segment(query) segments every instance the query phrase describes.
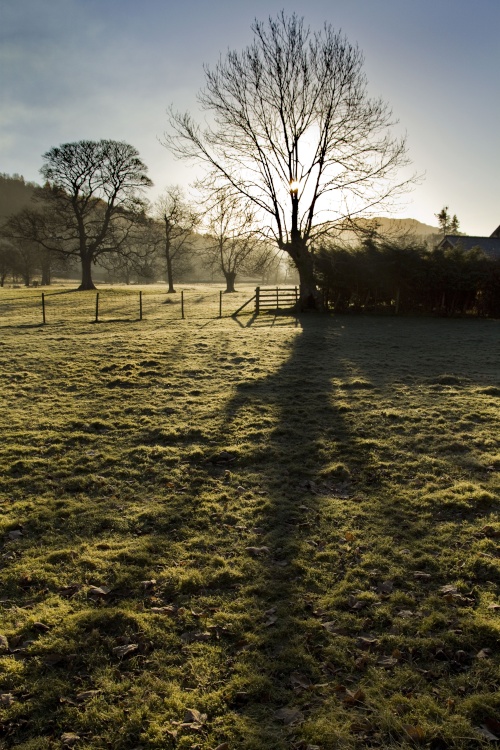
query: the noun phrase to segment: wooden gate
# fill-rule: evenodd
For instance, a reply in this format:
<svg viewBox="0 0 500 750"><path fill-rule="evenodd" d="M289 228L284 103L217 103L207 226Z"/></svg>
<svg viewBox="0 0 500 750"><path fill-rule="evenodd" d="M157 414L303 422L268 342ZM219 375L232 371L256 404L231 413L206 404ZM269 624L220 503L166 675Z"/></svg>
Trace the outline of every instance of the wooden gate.
<svg viewBox="0 0 500 750"><path fill-rule="evenodd" d="M298 286L293 287L256 287L255 294L233 313L233 317L238 315L240 311L247 307L251 302L255 301L255 315L262 311L281 310L296 308L299 297Z"/></svg>

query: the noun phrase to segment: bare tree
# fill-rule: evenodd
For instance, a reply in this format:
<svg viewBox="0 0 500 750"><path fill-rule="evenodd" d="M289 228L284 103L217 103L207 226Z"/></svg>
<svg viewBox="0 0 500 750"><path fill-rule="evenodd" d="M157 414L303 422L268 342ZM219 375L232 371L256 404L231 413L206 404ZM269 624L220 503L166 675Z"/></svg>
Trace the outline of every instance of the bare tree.
<svg viewBox="0 0 500 750"><path fill-rule="evenodd" d="M168 293L175 293L174 282L174 266L182 263L193 249L195 244L194 234L200 222L200 214L188 202L180 186L173 185L166 188L162 196L153 204L152 213L154 219L161 224L162 244L166 265L168 288Z"/></svg>
<svg viewBox="0 0 500 750"><path fill-rule="evenodd" d="M203 253L206 263L211 269L220 271L224 275L227 293L235 292L235 280L238 273L244 271L251 273L263 268L269 255L269 247L259 240L255 230L255 214L253 206L249 201L243 201L241 194L226 187L212 193L206 214L207 236Z"/></svg>
<svg viewBox="0 0 500 750"><path fill-rule="evenodd" d="M78 257L81 263L82 277L80 290L95 288L92 280L91 267L102 256L108 253L119 252L126 244L132 228L137 221L145 218L141 191L152 184L146 174L147 168L139 158L137 150L129 144L108 140L95 142L86 140L54 147L43 156L45 163L40 170L47 182L44 188L36 194L42 205L32 238L46 249L70 257Z"/></svg>
<svg viewBox="0 0 500 750"><path fill-rule="evenodd" d="M312 33L296 15L287 18L283 12L274 20L253 23L254 42L240 53L232 51L212 69L206 68L206 88L199 93L200 105L211 115L212 123L201 129L189 114L170 111L171 130L165 134L165 145L179 157L201 160L213 180L230 185L254 203L268 232L291 257L299 273L302 306L317 306L319 301L314 270L314 243L341 221L371 209L385 205L409 185L409 179L394 181L396 170L407 163L405 139L391 136L392 112L382 100L368 98L362 53L327 23L319 33Z"/></svg>

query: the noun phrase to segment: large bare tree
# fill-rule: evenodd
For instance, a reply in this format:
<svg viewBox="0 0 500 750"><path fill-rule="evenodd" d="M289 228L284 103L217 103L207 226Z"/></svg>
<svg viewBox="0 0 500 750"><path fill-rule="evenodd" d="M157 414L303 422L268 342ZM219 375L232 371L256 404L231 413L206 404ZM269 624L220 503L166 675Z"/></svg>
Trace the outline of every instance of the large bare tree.
<svg viewBox="0 0 500 750"><path fill-rule="evenodd" d="M144 204L141 196L143 189L152 184L146 174L147 168L139 158L137 150L129 144L110 140L90 141L85 140L66 144L50 149L43 157L45 162L40 170L46 181L45 187L39 191L40 209L35 215L29 215L29 210L22 219L25 226L32 229L31 237L47 250L79 258L82 272L81 290L94 288L91 270L92 266L104 254L118 252L127 245L131 231L137 221L144 219Z"/></svg>
<svg viewBox="0 0 500 750"><path fill-rule="evenodd" d="M384 206L408 185L409 179L395 179L398 168L408 165L405 139L391 136L392 112L381 99L369 99L362 53L329 25L314 34L296 14L288 17L282 12L277 18L253 23L254 42L241 52L231 51L211 69L206 67L206 86L199 94L199 102L210 120L201 128L189 113L170 112L170 128L163 141L178 157L201 160L213 182L228 183L254 204L267 231L290 256L299 272L302 306L317 306L319 302L314 271L314 245L320 237L342 222L370 209Z"/></svg>

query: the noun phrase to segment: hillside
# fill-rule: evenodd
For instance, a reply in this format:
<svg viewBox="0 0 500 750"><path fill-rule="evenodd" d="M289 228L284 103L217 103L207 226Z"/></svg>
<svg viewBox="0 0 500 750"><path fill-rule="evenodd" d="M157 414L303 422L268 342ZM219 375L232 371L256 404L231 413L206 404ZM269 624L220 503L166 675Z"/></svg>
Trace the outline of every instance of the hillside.
<svg viewBox="0 0 500 750"><path fill-rule="evenodd" d="M11 176L6 174L0 174L0 224L12 214L16 213L29 205L32 197L34 188L36 187L35 183L25 182L23 177L18 175Z"/></svg>

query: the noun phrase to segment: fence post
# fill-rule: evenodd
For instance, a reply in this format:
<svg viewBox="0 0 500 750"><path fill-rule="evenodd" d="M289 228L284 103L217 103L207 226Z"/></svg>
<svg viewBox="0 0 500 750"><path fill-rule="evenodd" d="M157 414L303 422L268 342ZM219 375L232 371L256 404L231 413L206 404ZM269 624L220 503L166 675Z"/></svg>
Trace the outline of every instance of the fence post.
<svg viewBox="0 0 500 750"><path fill-rule="evenodd" d="M295 304L297 308L298 300L298 291L297 286L294 287L295 291Z"/></svg>
<svg viewBox="0 0 500 750"><path fill-rule="evenodd" d="M96 297L95 314L95 321L96 323L99 322L99 293L96 293Z"/></svg>
<svg viewBox="0 0 500 750"><path fill-rule="evenodd" d="M276 290L276 308L278 311L279 307L279 288L277 285Z"/></svg>
<svg viewBox="0 0 500 750"><path fill-rule="evenodd" d="M142 291L140 291L139 294L139 307L140 319L142 322L143 316L142 297Z"/></svg>
<svg viewBox="0 0 500 750"><path fill-rule="evenodd" d="M184 319L184 292L182 289L181 294L181 318Z"/></svg>
<svg viewBox="0 0 500 750"><path fill-rule="evenodd" d="M222 318L222 290L220 290L219 293L219 318Z"/></svg>
<svg viewBox="0 0 500 750"><path fill-rule="evenodd" d="M259 312L260 296L260 287L258 287L255 289L256 295L256 301L255 308L255 312L258 316Z"/></svg>
<svg viewBox="0 0 500 750"><path fill-rule="evenodd" d="M45 297L43 292L41 296L42 300L42 312L43 322L44 326L46 324L45 307Z"/></svg>

